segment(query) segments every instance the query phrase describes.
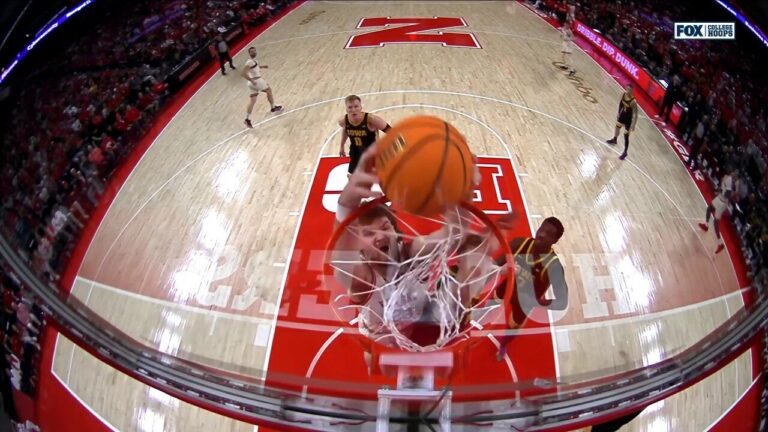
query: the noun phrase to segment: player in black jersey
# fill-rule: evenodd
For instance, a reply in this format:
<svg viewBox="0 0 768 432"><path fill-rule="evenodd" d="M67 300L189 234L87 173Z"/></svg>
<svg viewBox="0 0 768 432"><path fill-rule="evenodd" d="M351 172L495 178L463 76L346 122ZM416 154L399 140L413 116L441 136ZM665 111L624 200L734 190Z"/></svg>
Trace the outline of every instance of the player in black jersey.
<svg viewBox="0 0 768 432"><path fill-rule="evenodd" d="M605 142L613 145L617 144L617 138L622 127L625 127L624 140L624 150L619 159L623 160L626 158L629 145L629 136L630 132L634 131L638 115L638 107L637 102L633 94L633 84L628 84L625 89L625 93L623 94L619 104L614 137Z"/></svg>
<svg viewBox="0 0 768 432"><path fill-rule="evenodd" d="M349 137L350 143L350 148L349 152L350 160L348 171L348 176L353 173L364 151L368 148L376 141L379 130L386 132L390 129L390 125L380 117L363 111L360 97L355 95L349 95L345 100L346 110L347 114L339 120L338 124L343 128L341 136L341 140L339 153L341 157L346 157L345 144Z"/></svg>

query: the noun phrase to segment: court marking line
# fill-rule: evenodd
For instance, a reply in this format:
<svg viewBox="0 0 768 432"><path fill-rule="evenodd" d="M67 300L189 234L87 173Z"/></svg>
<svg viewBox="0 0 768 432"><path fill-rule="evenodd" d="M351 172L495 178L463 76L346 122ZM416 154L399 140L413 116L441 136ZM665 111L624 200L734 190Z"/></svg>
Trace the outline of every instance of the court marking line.
<svg viewBox="0 0 768 432"><path fill-rule="evenodd" d="M53 355L51 365L50 373L63 387L71 395L96 418L103 424L112 431L117 432L120 431L97 412L88 404L76 394L76 392L69 387L68 383L70 379L70 375L72 364L72 358L74 355L75 348L79 348L73 342L67 339L72 346L72 355L70 359L70 363L66 381L60 377L54 368L54 362L56 358L56 353L59 346L60 333L57 333L57 336L54 341Z"/></svg>
<svg viewBox="0 0 768 432"><path fill-rule="evenodd" d="M715 420L706 428L704 432L708 432L714 428L719 422L735 408L737 404L739 404L749 392L757 383L761 377L757 376L742 394Z"/></svg>
<svg viewBox="0 0 768 432"><path fill-rule="evenodd" d="M326 340L318 350L312 360L305 375L305 379L310 379L318 362L328 348L335 340L339 336L345 331L343 327L338 327ZM309 385L305 383L302 388L302 398L306 398Z"/></svg>
<svg viewBox="0 0 768 432"><path fill-rule="evenodd" d="M655 312L612 319L595 321L584 323L559 325L555 326L554 331L577 331L609 326L613 327L628 324L635 324L639 322L650 321L672 315L680 314L704 308L739 295L751 288L743 288L714 298L676 308ZM93 284L95 288L137 300L155 304L166 309L176 309L188 312L256 324L264 324L270 321L275 321L270 317L256 317L235 313L216 310L169 301L147 296L77 276L76 279L88 285ZM312 324L289 320L282 317L279 326L289 328L305 329L322 332L331 332L337 329L339 325ZM507 334L528 335L545 333L541 330L527 329L517 330L489 331L494 334ZM348 329L356 331L356 327Z"/></svg>
<svg viewBox="0 0 768 432"><path fill-rule="evenodd" d="M504 361L507 367L511 377L514 383L519 383L519 378L517 374L508 352L506 352L504 356ZM487 337L495 347L497 351L501 349L501 345L497 338L494 335L490 333L486 335ZM514 391L515 395L515 400L520 401L521 397L519 388Z"/></svg>

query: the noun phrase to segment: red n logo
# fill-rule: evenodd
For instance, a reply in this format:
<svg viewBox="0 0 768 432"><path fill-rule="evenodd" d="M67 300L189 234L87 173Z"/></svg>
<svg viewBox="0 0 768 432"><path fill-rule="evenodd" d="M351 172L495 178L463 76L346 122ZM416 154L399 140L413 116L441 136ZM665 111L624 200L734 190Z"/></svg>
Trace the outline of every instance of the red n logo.
<svg viewBox="0 0 768 432"><path fill-rule="evenodd" d="M356 28L373 27L389 27L385 29L363 34L355 35L350 38L345 48L355 48L378 47L394 43L411 43L442 44L443 46L473 48L482 48L472 33L447 33L439 30L454 27L467 27L466 23L462 18L446 17L422 18L400 18L381 17L377 18L363 18Z"/></svg>

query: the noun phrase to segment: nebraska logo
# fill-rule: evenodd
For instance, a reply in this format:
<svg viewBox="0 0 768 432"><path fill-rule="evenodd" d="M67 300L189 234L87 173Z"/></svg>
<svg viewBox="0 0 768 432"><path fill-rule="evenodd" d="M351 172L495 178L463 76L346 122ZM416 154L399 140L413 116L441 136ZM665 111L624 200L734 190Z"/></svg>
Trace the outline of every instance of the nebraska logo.
<svg viewBox="0 0 768 432"><path fill-rule="evenodd" d="M362 48L379 47L389 44L442 44L442 46L471 48L482 48L472 33L447 33L439 30L455 27L468 27L463 18L445 17L421 18L400 18L380 17L378 18L363 18L356 28L377 27L389 27L385 29L363 34L351 36L345 48Z"/></svg>

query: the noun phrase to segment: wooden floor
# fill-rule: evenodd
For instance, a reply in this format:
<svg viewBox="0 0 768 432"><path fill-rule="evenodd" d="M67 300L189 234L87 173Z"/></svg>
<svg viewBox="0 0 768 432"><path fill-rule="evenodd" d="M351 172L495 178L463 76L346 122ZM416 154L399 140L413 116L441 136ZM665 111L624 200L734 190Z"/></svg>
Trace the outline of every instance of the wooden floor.
<svg viewBox="0 0 768 432"><path fill-rule="evenodd" d="M337 118L344 113L343 97L353 92L362 95L365 110L376 111L391 123L407 115L428 112L442 116L464 133L476 154L512 158L534 230L544 216L557 215L567 229L557 248L565 267L571 302L566 312L552 315L556 374L565 378L593 374L605 375L657 362L690 347L743 305L728 254L714 255L714 239L695 230L706 203L676 156L649 118L640 116L626 162L617 160L620 149L603 143L611 136L620 87L580 50L573 55L578 74L598 103L584 100L571 81L552 65L560 56L559 33L516 2L307 2L254 40L265 75L285 113L272 116L262 95L256 104L253 130L242 129L248 88L238 74L214 75L188 102L149 149L116 198L90 246L72 292L128 334L159 350L244 372L266 368L271 350L296 348L270 345L293 243L319 156L338 154ZM58 338L53 372L83 401L117 430L250 431L254 427L207 413L140 384L104 366L63 338ZM727 409L752 382L751 359L747 353L726 368L693 387L651 407L625 430L703 430ZM464 18L483 49L450 48L437 45L405 44L377 48L343 49L351 35L368 31L355 28L362 17L456 16ZM247 55L240 51L234 61L242 66Z"/></svg>

